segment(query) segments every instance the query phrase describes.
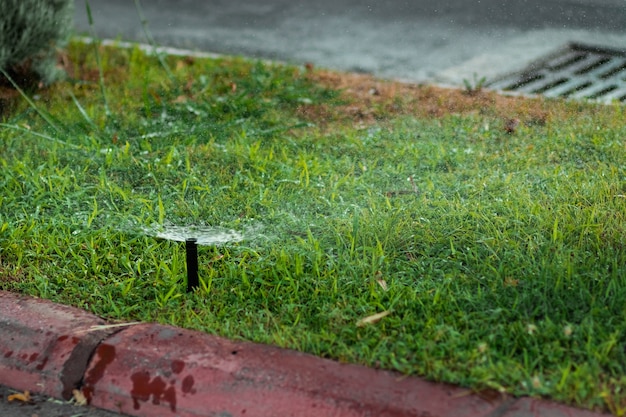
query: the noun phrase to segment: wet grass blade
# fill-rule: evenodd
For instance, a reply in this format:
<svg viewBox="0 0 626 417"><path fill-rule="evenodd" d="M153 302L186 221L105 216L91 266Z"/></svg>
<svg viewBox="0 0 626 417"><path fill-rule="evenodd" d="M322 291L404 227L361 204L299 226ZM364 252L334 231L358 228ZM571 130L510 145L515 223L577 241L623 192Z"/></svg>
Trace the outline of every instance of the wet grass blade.
<svg viewBox="0 0 626 417"><path fill-rule="evenodd" d="M101 57L99 51L99 47L100 43L96 34L94 26L94 22L88 0L85 0L85 4L91 36L93 40L93 47L98 69L99 77L99 82L103 103L105 109L105 113L108 117L111 114L106 92L103 67Z"/></svg>
<svg viewBox="0 0 626 417"><path fill-rule="evenodd" d="M177 81L173 74L169 66L165 61L163 57L163 54L158 52L158 46L155 41L148 27L148 21L143 13L143 10L140 3L140 0L134 0L136 8L141 24L142 29L147 40L150 45L153 49L153 52L157 58L160 64L165 71L167 75L171 81Z"/></svg>

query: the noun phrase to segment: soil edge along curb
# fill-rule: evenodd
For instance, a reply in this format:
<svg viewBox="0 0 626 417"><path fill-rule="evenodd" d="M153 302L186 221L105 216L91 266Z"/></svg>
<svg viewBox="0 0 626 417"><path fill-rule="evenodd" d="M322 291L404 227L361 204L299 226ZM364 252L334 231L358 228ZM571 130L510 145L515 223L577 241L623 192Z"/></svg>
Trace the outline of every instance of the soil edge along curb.
<svg viewBox="0 0 626 417"><path fill-rule="evenodd" d="M164 325L146 323L107 327L105 320L78 309L56 304L46 300L0 291L0 384L66 399L72 397L72 390L79 388L93 406L135 416L158 417L165 416L294 417L399 417L418 416L441 417L561 417L593 417L599 414L537 399L526 398L516 399L499 395L476 395L465 389L356 365L344 364L291 350L247 342L237 342L207 334Z"/></svg>

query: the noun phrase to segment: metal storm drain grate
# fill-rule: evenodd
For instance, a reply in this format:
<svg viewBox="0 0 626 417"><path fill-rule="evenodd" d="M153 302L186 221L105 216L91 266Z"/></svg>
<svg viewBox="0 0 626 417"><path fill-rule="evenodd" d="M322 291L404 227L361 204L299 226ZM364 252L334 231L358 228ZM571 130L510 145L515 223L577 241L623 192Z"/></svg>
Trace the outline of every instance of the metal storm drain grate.
<svg viewBox="0 0 626 417"><path fill-rule="evenodd" d="M497 79L485 86L491 89L516 92L524 94L537 94L549 97L559 97L577 99L588 99L608 103L616 100L626 104L626 51L621 51L575 44L570 45L530 65L526 70Z"/></svg>

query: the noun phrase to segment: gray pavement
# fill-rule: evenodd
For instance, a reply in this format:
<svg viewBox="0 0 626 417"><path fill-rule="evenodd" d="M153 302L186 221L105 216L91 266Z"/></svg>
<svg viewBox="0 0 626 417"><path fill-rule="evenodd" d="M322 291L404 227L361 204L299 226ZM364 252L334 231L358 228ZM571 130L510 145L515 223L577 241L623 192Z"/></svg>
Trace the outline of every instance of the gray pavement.
<svg viewBox="0 0 626 417"><path fill-rule="evenodd" d="M626 1L622 0L365 0L149 0L143 0L142 7L152 35L162 45L195 50L273 59L295 63L311 62L318 66L336 69L371 73L381 77L420 82L461 85L464 79L471 80L474 76L490 78L521 69L531 62L571 41L620 49L626 48ZM145 42L140 21L133 0L90 0L96 33L100 37ZM75 22L78 33L87 33L89 28L84 3L79 1L76 5Z"/></svg>

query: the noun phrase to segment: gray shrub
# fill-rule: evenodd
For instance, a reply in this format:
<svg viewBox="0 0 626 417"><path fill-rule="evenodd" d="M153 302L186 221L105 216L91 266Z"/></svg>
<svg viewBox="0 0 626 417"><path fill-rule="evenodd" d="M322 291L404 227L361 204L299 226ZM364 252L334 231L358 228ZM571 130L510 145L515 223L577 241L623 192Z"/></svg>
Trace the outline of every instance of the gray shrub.
<svg viewBox="0 0 626 417"><path fill-rule="evenodd" d="M34 77L46 84L56 80L63 73L56 65L57 50L62 47L67 40L72 27L73 11L73 0L0 0L0 68L17 78L18 83L24 82L29 77Z"/></svg>

